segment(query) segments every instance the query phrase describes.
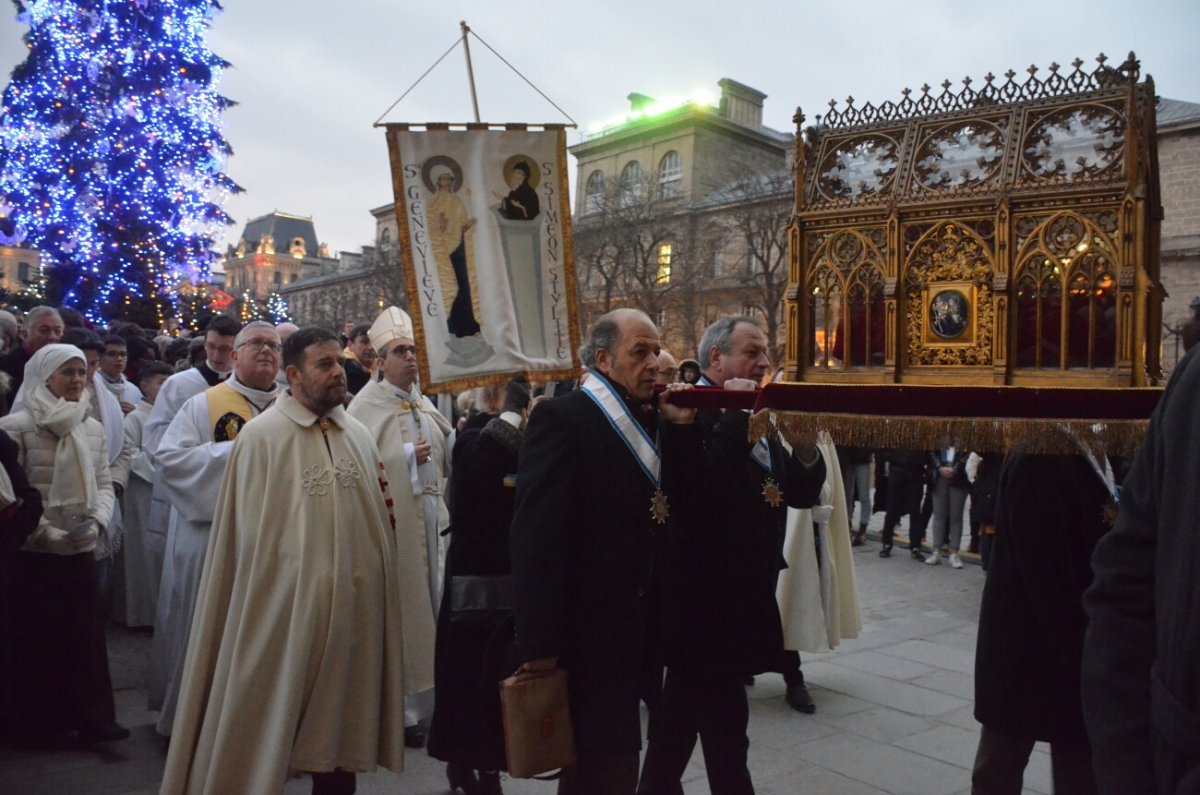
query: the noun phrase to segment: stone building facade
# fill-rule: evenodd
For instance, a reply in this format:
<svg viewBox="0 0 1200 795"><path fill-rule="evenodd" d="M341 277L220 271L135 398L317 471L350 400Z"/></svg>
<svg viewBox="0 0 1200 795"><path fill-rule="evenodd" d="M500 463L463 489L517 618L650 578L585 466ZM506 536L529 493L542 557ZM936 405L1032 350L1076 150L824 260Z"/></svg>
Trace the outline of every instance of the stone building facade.
<svg viewBox="0 0 1200 795"><path fill-rule="evenodd" d="M35 249L12 245L0 245L0 288L9 296L16 296L27 290L37 289L43 276L40 252Z"/></svg>
<svg viewBox="0 0 1200 795"><path fill-rule="evenodd" d="M1160 185L1164 215L1161 228L1161 280L1166 293L1163 304L1163 318L1165 325L1163 358L1164 370L1170 370L1182 351L1179 329L1193 314L1190 303L1200 298L1200 104L1160 98L1157 111L1158 151Z"/></svg>
<svg viewBox="0 0 1200 795"><path fill-rule="evenodd" d="M659 325L666 347L679 358L694 358L702 328L722 314L741 313L759 316L777 345L783 342L782 290L786 280L786 237L792 201L789 165L794 136L762 126L763 93L729 79L722 79L718 104L692 102L663 109L643 94L630 94L630 112L623 121L589 133L569 150L577 159L574 247L581 322L585 327L601 314L620 305L644 309Z"/></svg>
<svg viewBox="0 0 1200 795"><path fill-rule="evenodd" d="M289 285L304 279L313 279L337 273L340 260L330 256L328 247L318 241L312 218L282 213L277 211L251 220L247 223L237 244L229 246L223 261L225 277L223 290L236 297L246 294L253 298L261 300Z"/></svg>
<svg viewBox="0 0 1200 795"><path fill-rule="evenodd" d="M370 322L388 305L406 306L405 293L396 237L397 226L393 206L389 204L370 210L376 221L376 238L373 245L364 246L360 253L342 253L336 269L311 277L305 276L280 288L279 293L286 300L293 320L300 325L323 325L340 331L347 322L353 325Z"/></svg>

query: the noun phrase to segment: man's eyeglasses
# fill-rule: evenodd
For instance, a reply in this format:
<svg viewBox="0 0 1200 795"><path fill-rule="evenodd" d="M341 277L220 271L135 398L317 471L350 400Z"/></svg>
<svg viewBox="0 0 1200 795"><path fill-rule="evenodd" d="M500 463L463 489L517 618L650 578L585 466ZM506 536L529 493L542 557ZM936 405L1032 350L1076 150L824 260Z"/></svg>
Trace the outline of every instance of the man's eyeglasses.
<svg viewBox="0 0 1200 795"><path fill-rule="evenodd" d="M275 353L279 353L282 349L282 345L278 342L262 340L250 340L240 344L237 348L248 347L257 350L267 349Z"/></svg>
<svg viewBox="0 0 1200 795"><path fill-rule="evenodd" d="M675 368L662 368L657 372L662 376L672 378L676 377L679 371Z"/></svg>
<svg viewBox="0 0 1200 795"><path fill-rule="evenodd" d="M397 345L390 351L391 355L402 358L410 354L415 355L417 350L416 345Z"/></svg>

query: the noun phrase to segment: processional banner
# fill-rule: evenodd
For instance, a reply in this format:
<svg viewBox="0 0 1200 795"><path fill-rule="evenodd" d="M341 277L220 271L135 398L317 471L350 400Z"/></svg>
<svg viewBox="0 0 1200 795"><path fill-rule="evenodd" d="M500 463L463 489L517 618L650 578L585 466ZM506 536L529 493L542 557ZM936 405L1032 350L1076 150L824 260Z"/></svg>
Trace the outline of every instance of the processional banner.
<svg viewBox="0 0 1200 795"><path fill-rule="evenodd" d="M569 379L578 375L578 333L568 190L565 129L550 127L541 130L469 128L453 131L446 125L425 125L419 132L406 125L388 125L387 130L403 268L425 392L447 392L503 381L522 371L539 380Z"/></svg>

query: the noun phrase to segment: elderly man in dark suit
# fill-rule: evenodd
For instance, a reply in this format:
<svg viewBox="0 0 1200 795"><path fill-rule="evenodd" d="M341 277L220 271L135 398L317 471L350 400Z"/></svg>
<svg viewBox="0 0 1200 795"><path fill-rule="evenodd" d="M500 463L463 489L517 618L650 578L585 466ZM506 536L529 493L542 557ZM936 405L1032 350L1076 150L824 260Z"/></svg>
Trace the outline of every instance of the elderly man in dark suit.
<svg viewBox="0 0 1200 795"><path fill-rule="evenodd" d="M675 508L673 476L661 460L656 442L660 421L690 423L694 412L663 403L657 412L652 405L660 346L659 332L645 313L621 308L598 319L581 351L591 374L580 389L541 404L532 415L519 455L516 505L510 537L518 649L524 671L546 670L558 664L568 671L570 704L578 762L560 781L560 794L629 795L636 789L641 736L639 710L643 672L654 653L652 596L654 589L657 540Z"/></svg>
<svg viewBox="0 0 1200 795"><path fill-rule="evenodd" d="M802 445L790 453L777 441L749 441L748 411L697 411L693 426L672 425L664 430L663 456L687 497L672 492L672 523L664 577L664 635L667 672L660 703L652 713L648 749L638 793L681 793L680 780L699 735L713 795L753 793L747 763L748 704L743 682L747 676L787 667L790 687L804 690L797 654L784 655L782 627L775 595L782 557L787 507L812 507L825 480L825 464L813 445ZM716 321L703 334L699 353L706 370L698 385L720 386L728 390L755 390L770 368L766 336L751 317L735 316Z"/></svg>

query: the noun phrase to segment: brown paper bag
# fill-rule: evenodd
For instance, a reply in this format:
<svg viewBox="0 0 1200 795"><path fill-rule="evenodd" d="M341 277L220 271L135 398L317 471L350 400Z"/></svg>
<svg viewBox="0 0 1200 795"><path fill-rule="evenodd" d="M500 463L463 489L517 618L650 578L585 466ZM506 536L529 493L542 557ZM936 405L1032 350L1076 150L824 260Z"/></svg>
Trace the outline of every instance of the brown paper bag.
<svg viewBox="0 0 1200 795"><path fill-rule="evenodd" d="M512 777L529 778L574 764L575 755L567 692L567 673L560 668L544 672L526 672L506 679L499 685L508 771Z"/></svg>

